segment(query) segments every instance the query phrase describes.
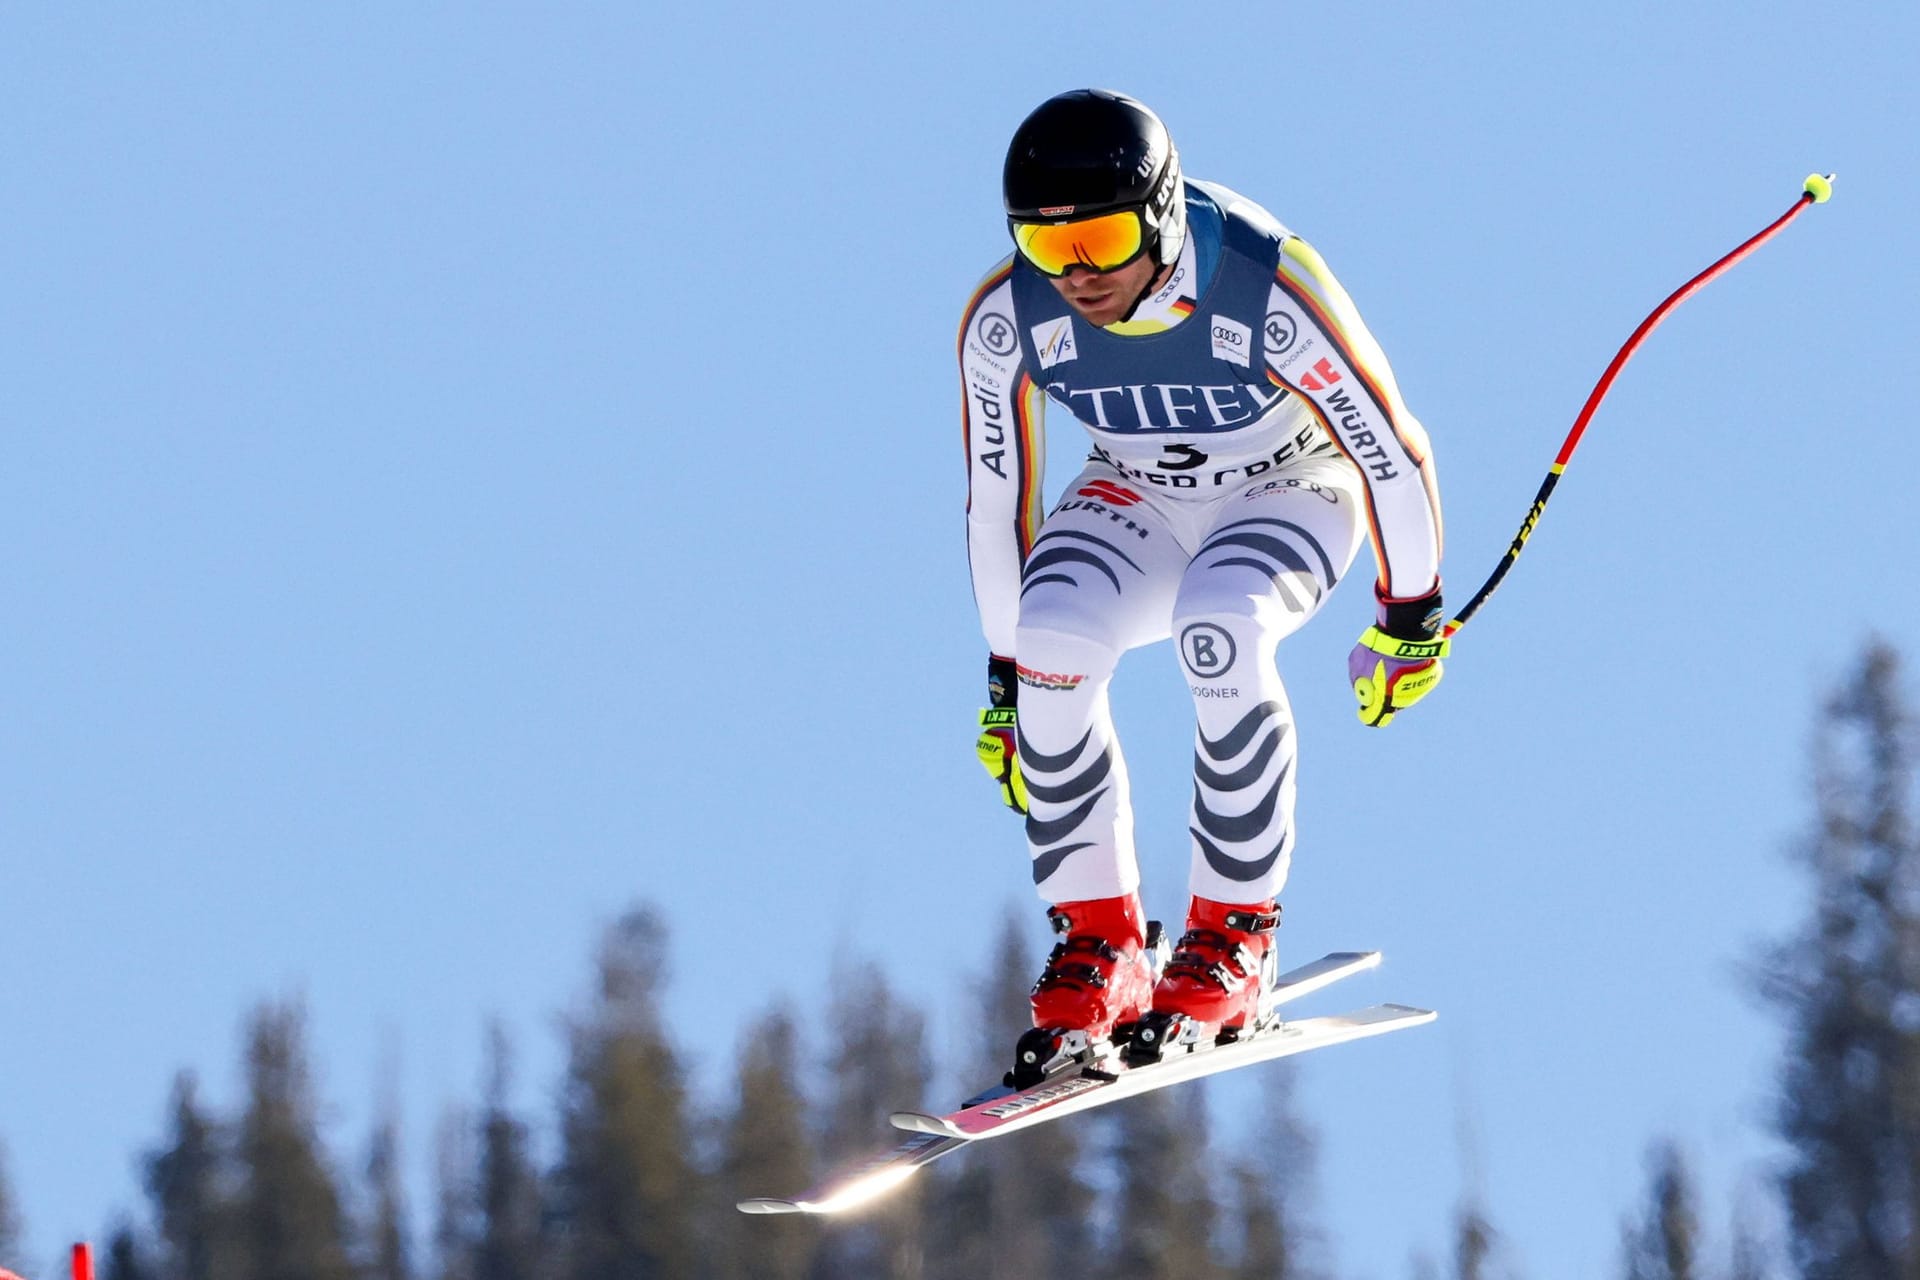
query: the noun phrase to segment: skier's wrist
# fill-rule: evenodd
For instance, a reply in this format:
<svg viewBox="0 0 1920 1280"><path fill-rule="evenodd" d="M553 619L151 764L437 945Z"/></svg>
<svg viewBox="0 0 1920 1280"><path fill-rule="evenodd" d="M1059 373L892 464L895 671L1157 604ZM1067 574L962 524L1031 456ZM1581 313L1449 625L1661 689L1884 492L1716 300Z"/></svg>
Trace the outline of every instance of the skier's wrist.
<svg viewBox="0 0 1920 1280"><path fill-rule="evenodd" d="M1436 580L1433 590L1423 595L1401 598L1387 596L1376 583L1375 594L1378 606L1377 625L1380 632L1395 639L1414 641L1429 641L1439 634L1445 619L1440 583Z"/></svg>
<svg viewBox="0 0 1920 1280"><path fill-rule="evenodd" d="M1016 706L1018 683L1016 662L1012 659L990 653L987 675L988 701L991 708L1012 708Z"/></svg>

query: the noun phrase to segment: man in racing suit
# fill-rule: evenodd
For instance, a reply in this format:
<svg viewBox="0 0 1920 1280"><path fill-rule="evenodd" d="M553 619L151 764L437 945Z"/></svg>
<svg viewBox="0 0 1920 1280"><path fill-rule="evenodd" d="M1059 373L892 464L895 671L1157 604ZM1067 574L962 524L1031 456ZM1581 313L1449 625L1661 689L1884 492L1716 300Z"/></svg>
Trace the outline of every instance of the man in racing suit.
<svg viewBox="0 0 1920 1280"><path fill-rule="evenodd" d="M1377 564L1378 618L1348 663L1364 723L1382 726L1441 677L1440 506L1426 434L1404 405L1385 357L1318 253L1252 202L1215 184L1184 180L1167 130L1143 104L1108 91L1080 90L1048 100L1019 127L1006 159L1004 199L1017 250L987 275L966 307L958 339L969 472L968 545L974 590L989 648L989 699L978 747L1007 804L1025 815L1034 881L1061 938L1032 994L1034 1024L1106 1036L1152 1009L1226 1031L1257 1012L1293 844L1295 733L1275 646L1314 615L1368 540ZM1196 723L1187 930L1156 984L1146 954L1126 771L1109 712L1109 681L1123 651L1171 636L1194 699ZM1042 522L1043 408L1071 415L1093 440L1089 463Z"/></svg>

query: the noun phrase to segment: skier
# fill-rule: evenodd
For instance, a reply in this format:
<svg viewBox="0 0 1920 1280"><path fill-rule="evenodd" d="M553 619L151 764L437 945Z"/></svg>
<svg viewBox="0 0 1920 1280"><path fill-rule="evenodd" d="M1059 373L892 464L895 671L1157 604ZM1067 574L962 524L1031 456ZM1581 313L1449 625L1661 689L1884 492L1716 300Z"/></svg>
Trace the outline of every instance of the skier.
<svg viewBox="0 0 1920 1280"><path fill-rule="evenodd" d="M1365 725L1385 725L1441 679L1440 505L1426 433L1405 406L1383 353L1319 255L1258 206L1220 185L1183 179L1173 142L1153 111L1122 94L1088 88L1048 99L1017 128L1004 163L1004 204L1016 250L988 274L967 305L958 338L969 471L968 546L974 591L991 657L977 749L1008 807L1025 815L1034 881L1060 939L1030 997L1035 1025L1107 1037L1152 1011L1225 1032L1257 1012L1294 840L1295 742L1289 702L1274 665L1276 646L1317 612L1368 538L1377 564L1377 619L1352 650L1348 671ZM1190 887L1186 929L1156 985L1148 958L1126 772L1109 711L1109 681L1123 651L1171 636L1196 707ZM1076 419L1093 440L1087 465L1042 523L1043 410L1048 403Z"/></svg>

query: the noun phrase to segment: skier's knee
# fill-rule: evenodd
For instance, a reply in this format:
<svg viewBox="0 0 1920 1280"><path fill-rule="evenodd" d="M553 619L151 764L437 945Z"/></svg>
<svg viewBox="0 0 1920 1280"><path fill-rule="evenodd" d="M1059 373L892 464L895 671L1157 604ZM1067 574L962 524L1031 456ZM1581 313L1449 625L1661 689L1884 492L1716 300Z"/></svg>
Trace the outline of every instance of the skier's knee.
<svg viewBox="0 0 1920 1280"><path fill-rule="evenodd" d="M1247 678L1252 672L1248 664L1263 662L1263 655L1270 655L1279 633L1269 629L1269 620L1263 617L1259 602L1241 595L1237 600L1210 602L1185 600L1173 617L1172 633L1182 665L1191 676L1207 682L1232 674L1237 678Z"/></svg>
<svg viewBox="0 0 1920 1280"><path fill-rule="evenodd" d="M1120 656L1111 640L1089 628L1074 628L1071 618L1050 618L1047 625L1030 624L1024 616L1016 630L1016 658L1022 669L1023 682L1030 673L1076 686L1089 681L1100 682L1110 676Z"/></svg>
<svg viewBox="0 0 1920 1280"><path fill-rule="evenodd" d="M1271 645L1298 629L1306 620L1305 615L1287 608L1284 602L1269 595L1257 595L1226 589L1219 583L1183 586L1175 601L1172 628L1176 638L1196 628L1202 633L1230 635L1239 646L1256 648Z"/></svg>

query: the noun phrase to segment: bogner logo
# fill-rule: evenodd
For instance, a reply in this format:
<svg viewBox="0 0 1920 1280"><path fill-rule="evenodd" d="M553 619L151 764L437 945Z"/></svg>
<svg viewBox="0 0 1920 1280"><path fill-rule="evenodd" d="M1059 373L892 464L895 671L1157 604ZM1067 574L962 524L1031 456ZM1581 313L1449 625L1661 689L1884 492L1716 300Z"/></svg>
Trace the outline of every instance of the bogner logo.
<svg viewBox="0 0 1920 1280"><path fill-rule="evenodd" d="M1211 344L1214 357L1232 362L1244 367L1250 367L1251 337L1251 327L1224 316L1216 315L1211 319Z"/></svg>
<svg viewBox="0 0 1920 1280"><path fill-rule="evenodd" d="M1042 369L1049 369L1058 364L1077 358L1077 350L1074 344L1071 317L1060 318L1033 326L1030 331Z"/></svg>

